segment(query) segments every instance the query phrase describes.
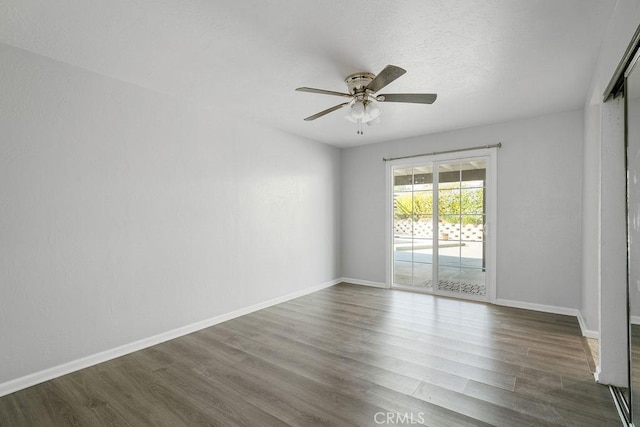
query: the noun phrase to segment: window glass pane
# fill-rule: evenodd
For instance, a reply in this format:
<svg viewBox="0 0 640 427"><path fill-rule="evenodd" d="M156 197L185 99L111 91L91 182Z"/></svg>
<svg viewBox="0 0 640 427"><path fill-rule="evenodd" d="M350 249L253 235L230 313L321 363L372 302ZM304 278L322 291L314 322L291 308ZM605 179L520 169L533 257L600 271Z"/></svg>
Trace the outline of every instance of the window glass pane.
<svg viewBox="0 0 640 427"><path fill-rule="evenodd" d="M438 165L438 180L440 189L442 185L451 184L459 187L460 179L460 162L455 162L453 163L442 164Z"/></svg>
<svg viewBox="0 0 640 427"><path fill-rule="evenodd" d="M444 266L438 269L438 289L442 291L448 292L482 296L486 295L485 276L485 272L481 269L465 268L448 266Z"/></svg>
<svg viewBox="0 0 640 427"><path fill-rule="evenodd" d="M460 215L440 215L440 220L438 224L438 235L440 240L459 240L460 236Z"/></svg>
<svg viewBox="0 0 640 427"><path fill-rule="evenodd" d="M438 211L441 215L450 214L461 214L460 189L458 188L456 189L440 189L438 193Z"/></svg>
<svg viewBox="0 0 640 427"><path fill-rule="evenodd" d="M411 219L413 216L413 195L410 191L406 193L394 193L394 218L399 220L404 219Z"/></svg>
<svg viewBox="0 0 640 427"><path fill-rule="evenodd" d="M413 285L423 287L432 287L433 268L432 264L428 263L421 263L417 262L419 263L414 263L413 270Z"/></svg>
<svg viewBox="0 0 640 427"><path fill-rule="evenodd" d="M483 187L486 180L486 160L482 159L477 159L475 160L469 160L461 162L460 168L461 170L461 179L463 187Z"/></svg>
<svg viewBox="0 0 640 427"><path fill-rule="evenodd" d="M413 179L413 172L412 168L408 168L404 169L394 169L394 192L401 192L412 191Z"/></svg>
<svg viewBox="0 0 640 427"><path fill-rule="evenodd" d="M414 191L427 190L425 189L431 190L433 181L433 174L432 165L426 166L414 167L412 171L413 173L413 177Z"/></svg>
<svg viewBox="0 0 640 427"><path fill-rule="evenodd" d="M484 268L484 247L483 242L478 242L468 241L466 242L461 242L461 251L460 265L463 267Z"/></svg>
<svg viewBox="0 0 640 427"><path fill-rule="evenodd" d="M484 239L484 231L483 216L479 215L473 216L463 216L463 224L460 231L460 240L464 242L482 242Z"/></svg>
<svg viewBox="0 0 640 427"><path fill-rule="evenodd" d="M432 257L433 255L433 239L419 239L417 238L413 240L413 259L414 263L426 263L431 264L433 261Z"/></svg>
<svg viewBox="0 0 640 427"><path fill-rule="evenodd" d="M394 283L401 285L412 285L413 281L413 263L410 261L402 261L394 260L394 277L393 279Z"/></svg>
<svg viewBox="0 0 640 427"><path fill-rule="evenodd" d="M433 218L430 216L418 216L416 220L413 223L413 232L415 238L427 239L431 240L433 236Z"/></svg>
<svg viewBox="0 0 640 427"><path fill-rule="evenodd" d="M415 215L415 217L421 217L433 214L433 191L418 191L413 193L413 212Z"/></svg>
<svg viewBox="0 0 640 427"><path fill-rule="evenodd" d="M474 189L462 189L460 195L460 213L465 214L480 214L484 213L484 188L476 188Z"/></svg>

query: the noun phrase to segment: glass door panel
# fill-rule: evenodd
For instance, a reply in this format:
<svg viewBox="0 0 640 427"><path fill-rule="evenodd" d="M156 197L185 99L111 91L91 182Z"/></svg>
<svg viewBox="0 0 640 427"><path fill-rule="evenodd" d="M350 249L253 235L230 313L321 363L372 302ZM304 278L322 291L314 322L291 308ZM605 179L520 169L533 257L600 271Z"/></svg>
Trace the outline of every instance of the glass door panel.
<svg viewBox="0 0 640 427"><path fill-rule="evenodd" d="M431 286L433 274L432 262L433 254L433 174L431 165L417 167L394 169L393 182L393 282L398 285L424 288Z"/></svg>
<svg viewBox="0 0 640 427"><path fill-rule="evenodd" d="M437 268L437 290L447 293L486 296L486 277L484 233L486 208L485 203L486 160L481 159L439 163L437 167L438 173L437 185L438 191L437 209L438 213Z"/></svg>
<svg viewBox="0 0 640 427"><path fill-rule="evenodd" d="M393 194L394 206L393 218L394 236L394 249L393 253L394 271L394 275L393 280L395 284L402 285L412 285L413 281L413 262L411 250L412 248L413 224L413 199L412 195L413 187L413 168L394 170Z"/></svg>

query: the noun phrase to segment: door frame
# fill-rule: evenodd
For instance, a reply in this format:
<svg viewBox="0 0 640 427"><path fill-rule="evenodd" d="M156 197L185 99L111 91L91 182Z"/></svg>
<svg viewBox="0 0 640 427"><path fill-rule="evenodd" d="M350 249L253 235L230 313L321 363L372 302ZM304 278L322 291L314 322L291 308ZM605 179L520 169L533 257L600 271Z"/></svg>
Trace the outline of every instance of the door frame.
<svg viewBox="0 0 640 427"><path fill-rule="evenodd" d="M496 263L497 217L497 148L487 148L455 153L428 155L403 159L386 161L386 212L385 216L386 240L386 282L387 288L427 293L435 295L451 297L459 297L463 299L483 301L492 303L496 303ZM393 284L393 259L394 225L393 220L394 216L393 207L393 168L408 167L413 167L436 162L461 160L480 157L485 158L486 162L486 184L485 192L486 202L485 237L486 251L485 255L486 269L485 283L487 288L486 295L481 297L459 293L459 295L448 292L439 291L434 283L432 291Z"/></svg>

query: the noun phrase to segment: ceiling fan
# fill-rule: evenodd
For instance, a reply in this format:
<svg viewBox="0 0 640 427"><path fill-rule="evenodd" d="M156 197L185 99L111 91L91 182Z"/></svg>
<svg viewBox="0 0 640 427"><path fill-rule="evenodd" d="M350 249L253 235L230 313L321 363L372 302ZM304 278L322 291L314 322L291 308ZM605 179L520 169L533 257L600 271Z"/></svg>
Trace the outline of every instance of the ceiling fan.
<svg viewBox="0 0 640 427"><path fill-rule="evenodd" d="M367 72L360 72L349 75L345 80L348 88L348 93L305 87L298 87L296 91L308 92L345 97L350 100L315 114L304 119L306 121L311 121L350 105L350 111L345 118L357 124L357 134L363 135L362 124L372 125L380 121L380 109L377 102L397 102L427 104L432 104L437 99L437 94L386 94L374 95L380 90L404 74L406 70L394 65L387 65L377 76Z"/></svg>

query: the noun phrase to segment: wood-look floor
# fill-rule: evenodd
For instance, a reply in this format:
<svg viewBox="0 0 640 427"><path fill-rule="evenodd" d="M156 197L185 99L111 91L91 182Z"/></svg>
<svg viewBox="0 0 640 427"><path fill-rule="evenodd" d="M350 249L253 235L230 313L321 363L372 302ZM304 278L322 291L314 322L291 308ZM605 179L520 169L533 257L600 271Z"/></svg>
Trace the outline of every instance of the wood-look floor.
<svg viewBox="0 0 640 427"><path fill-rule="evenodd" d="M404 292L342 284L50 381L0 398L0 425L5 426L189 426L352 425L375 426L379 421L436 426L542 426L551 425L594 426L621 425L607 387L595 384L576 318Z"/></svg>

